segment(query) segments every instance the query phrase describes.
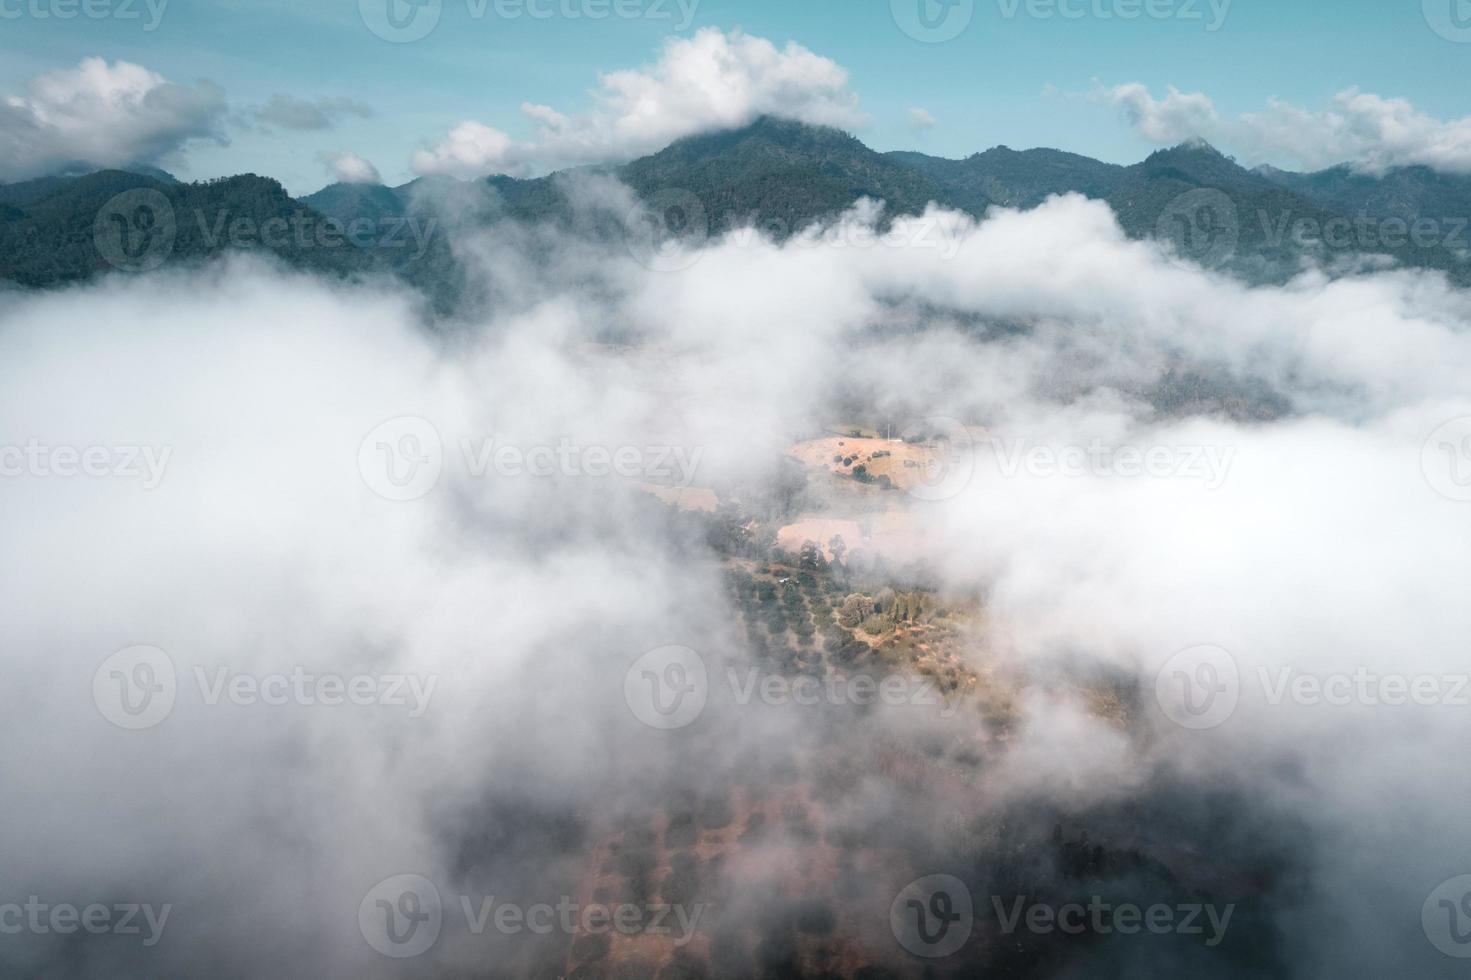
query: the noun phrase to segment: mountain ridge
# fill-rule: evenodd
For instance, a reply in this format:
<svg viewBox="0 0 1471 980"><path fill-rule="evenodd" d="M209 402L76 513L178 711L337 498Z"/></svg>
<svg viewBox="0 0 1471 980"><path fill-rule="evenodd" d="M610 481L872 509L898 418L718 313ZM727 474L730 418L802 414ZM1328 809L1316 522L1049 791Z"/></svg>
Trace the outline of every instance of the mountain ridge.
<svg viewBox="0 0 1471 980"><path fill-rule="evenodd" d="M152 189L185 210L252 222L295 221L313 229L382 228L433 219L443 227L483 226L506 220L571 227L577 208L568 193L575 175L605 174L623 183L644 206L657 206L672 191L698 199L712 235L748 223L780 240L837 214L864 197L884 201L882 222L938 204L982 218L990 207L1034 208L1053 195L1071 193L1106 202L1131 238L1170 237L1182 227L1185 257L1204 260L1255 281L1286 281L1310 260L1329 267L1362 253L1387 254L1404 266L1442 270L1460 284L1471 284L1471 249L1449 241L1399 243L1389 237L1312 240L1301 228L1342 228L1360 213L1382 220L1430 217L1452 222L1471 213L1471 179L1412 167L1372 176L1341 166L1305 175L1265 167L1248 170L1202 140L1161 149L1132 165L1110 164L1053 147L1015 150L1001 144L956 160L910 151L877 152L845 131L765 116L746 126L684 137L653 153L622 164L566 171L528 179L498 176L466 181L440 176L421 177L401 185L335 183L297 199L269 178L250 175L184 184L167 175L115 169L77 177L45 177L0 187L0 277L23 286L45 287L83 280L109 270L91 238L97 212L106 202L95 190ZM442 234L413 254L361 236L327 250L280 241L264 248L292 266L342 275L389 271L427 293L441 309L454 307L464 275ZM238 243L180 231L170 257L205 260ZM1230 233L1229 248L1191 254L1206 233ZM612 216L589 225L594 235L613 235L618 221Z"/></svg>

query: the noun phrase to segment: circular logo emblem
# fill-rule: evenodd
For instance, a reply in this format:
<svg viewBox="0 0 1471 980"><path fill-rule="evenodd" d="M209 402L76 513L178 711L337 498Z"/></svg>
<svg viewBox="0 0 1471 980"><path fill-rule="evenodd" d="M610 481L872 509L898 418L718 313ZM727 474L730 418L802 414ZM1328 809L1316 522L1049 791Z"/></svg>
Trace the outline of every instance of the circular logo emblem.
<svg viewBox="0 0 1471 980"><path fill-rule="evenodd" d="M371 947L382 955L393 958L408 958L420 955L432 947L440 934L443 918L441 898L435 885L425 877L413 874L401 874L386 879L375 885L364 897L357 912L360 932Z"/></svg>
<svg viewBox="0 0 1471 980"><path fill-rule="evenodd" d="M1471 416L1450 420L1436 429L1423 446L1421 457L1422 472L1432 489L1450 499L1461 502L1471 502Z"/></svg>
<svg viewBox="0 0 1471 980"><path fill-rule="evenodd" d="M906 481L906 491L921 500L938 501L949 499L957 495L970 483L975 471L975 443L966 426L953 418L935 416L916 421L902 430L901 437L905 443L919 444L930 450L919 468L917 481Z"/></svg>
<svg viewBox="0 0 1471 980"><path fill-rule="evenodd" d="M1192 264L1208 268L1218 267L1233 258L1239 243L1240 231L1237 210L1231 199L1220 190L1201 188L1177 196L1167 205L1156 224L1156 240L1171 243L1171 254L1177 265L1188 267Z"/></svg>
<svg viewBox="0 0 1471 980"><path fill-rule="evenodd" d="M133 646L111 654L95 671L93 681L93 701L104 718L121 728L135 730L150 728L162 722L172 712L177 692L176 672L172 660L165 651L153 646Z"/></svg>
<svg viewBox="0 0 1471 980"><path fill-rule="evenodd" d="M890 0L891 12L896 25L908 36L923 43L942 43L956 38L968 28L974 16L975 0Z"/></svg>
<svg viewBox="0 0 1471 980"><path fill-rule="evenodd" d="M1444 882L1432 891L1422 907L1422 927L1429 941L1442 953L1453 958L1471 958L1471 875L1460 875Z"/></svg>
<svg viewBox="0 0 1471 980"><path fill-rule="evenodd" d="M443 448L438 432L431 423L421 417L403 416L381 424L366 436L360 446L358 456L359 471L364 481L373 492L390 501L401 502L422 498L436 486L443 468Z"/></svg>
<svg viewBox="0 0 1471 980"><path fill-rule="evenodd" d="M916 956L934 958L949 956L959 950L970 936L974 923L972 895L966 885L952 875L934 874L917 879L904 888L890 906L890 924L894 935L903 948Z"/></svg>
<svg viewBox="0 0 1471 980"><path fill-rule="evenodd" d="M175 210L165 195L151 188L136 188L114 196L105 203L96 216L93 229L94 244L99 255L111 266L127 272L145 272L155 269L164 263L172 253L177 233Z"/></svg>
<svg viewBox="0 0 1471 980"><path fill-rule="evenodd" d="M651 727L662 730L673 730L687 726L697 719L705 707L708 695L708 679L705 663L698 653L688 647L673 645L652 650L642 655L629 667L624 680L624 695L627 705L638 720Z"/></svg>
<svg viewBox="0 0 1471 980"><path fill-rule="evenodd" d="M1176 653L1161 668L1156 677L1156 698L1163 712L1173 722L1187 729L1202 730L1218 727L1232 716L1239 700L1240 688L1239 672L1234 658L1225 649L1212 645L1199 645Z"/></svg>
<svg viewBox="0 0 1471 980"><path fill-rule="evenodd" d="M709 222L703 203L692 192L676 189L665 189L655 193L644 204L627 215L624 224L624 235L626 247L636 260L654 271L673 272L689 268L699 261L702 249L709 237Z"/></svg>
<svg viewBox="0 0 1471 980"><path fill-rule="evenodd" d="M358 0L360 16L370 32L382 39L394 43L407 43L423 39L436 28L442 13L442 0Z"/></svg>
<svg viewBox="0 0 1471 980"><path fill-rule="evenodd" d="M1471 43L1471 3L1466 0L1423 0L1422 11L1426 22L1436 34L1450 41L1458 43Z"/></svg>

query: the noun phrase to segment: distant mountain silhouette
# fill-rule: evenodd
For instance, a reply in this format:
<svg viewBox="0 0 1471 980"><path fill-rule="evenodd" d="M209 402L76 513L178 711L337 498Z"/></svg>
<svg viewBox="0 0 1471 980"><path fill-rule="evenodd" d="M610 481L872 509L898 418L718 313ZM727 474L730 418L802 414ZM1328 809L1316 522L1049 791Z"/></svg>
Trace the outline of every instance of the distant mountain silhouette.
<svg viewBox="0 0 1471 980"><path fill-rule="evenodd" d="M340 182L295 201L272 179L249 175L187 185L160 171L112 170L75 177L47 177L0 187L0 278L35 288L83 280L115 268L95 242L98 214L116 194L150 188L170 202L178 220L170 260L201 261L233 247L265 251L294 267L343 276L380 272L401 276L445 310L460 301L467 281L444 230L490 226L508 220L573 228L573 176L612 176L656 208L675 194L699 201L710 235L749 223L780 238L832 217L864 197L885 202L884 219L920 212L932 202L981 217L993 206L1032 208L1056 194L1074 193L1109 203L1125 232L1136 239L1165 235L1186 259L1226 268L1253 281L1284 281L1310 260L1329 266L1362 253L1386 255L1404 266L1445 270L1457 283L1471 284L1471 257L1455 222L1471 215L1471 179L1414 166L1372 176L1341 166L1309 175L1264 168L1249 171L1200 140L1163 150L1132 166L1121 166L1054 149L1013 150L1001 145L957 161L913 152L878 153L842 131L768 117L741 128L684 138L655 153L618 166L594 167L532 179L497 176L471 182L428 176L398 187ZM1376 234L1382 221L1437 221L1440 237L1405 240ZM274 219L302 232L265 241L222 233L239 221L258 229ZM616 235L622 216L608 215L578 224L574 231L595 236ZM436 232L406 248L407 221Z"/></svg>

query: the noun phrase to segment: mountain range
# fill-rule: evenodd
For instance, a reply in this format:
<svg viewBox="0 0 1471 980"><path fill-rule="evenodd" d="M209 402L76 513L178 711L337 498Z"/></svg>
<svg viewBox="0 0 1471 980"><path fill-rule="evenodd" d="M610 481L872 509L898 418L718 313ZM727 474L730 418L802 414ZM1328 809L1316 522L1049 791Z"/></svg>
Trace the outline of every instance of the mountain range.
<svg viewBox="0 0 1471 980"><path fill-rule="evenodd" d="M1352 269L1362 253L1383 256L1402 266L1443 270L1458 284L1471 284L1470 179L1412 166L1373 176L1343 166L1304 175L1262 166L1251 171L1199 140L1161 151L1129 167L1052 149L1013 150L1002 145L957 161L906 151L879 153L842 131L767 117L743 128L689 137L632 162L525 179L497 176L471 182L428 176L398 187L338 183L296 200L275 180L250 174L198 183L181 183L161 171L134 168L0 185L0 278L27 288L45 288L89 279L119 266L103 242L110 233L127 236L113 243L143 242L160 253L147 267L204 261L231 248L269 251L290 266L343 277L388 271L420 289L441 309L453 309L464 295L465 281L443 229L517 221L574 227L573 175L616 177L643 203L661 208L671 192L698 199L712 235L749 222L780 238L842 211L864 196L886 202L885 219L920 212L932 202L982 217L993 206L1032 208L1055 194L1072 193L1107 202L1130 237L1168 236L1186 258L1221 266L1252 281L1282 281L1301 271L1305 260ZM107 215L109 203L128 191L171 209L169 234L135 215ZM576 231L597 236L617 234L620 216L609 214L606 221L576 224Z"/></svg>

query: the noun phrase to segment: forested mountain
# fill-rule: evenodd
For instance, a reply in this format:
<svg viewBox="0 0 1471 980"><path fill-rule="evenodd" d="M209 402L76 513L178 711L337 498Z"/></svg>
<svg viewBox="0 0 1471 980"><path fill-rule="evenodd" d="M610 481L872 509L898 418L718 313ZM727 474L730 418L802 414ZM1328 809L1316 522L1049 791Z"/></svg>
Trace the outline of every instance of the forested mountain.
<svg viewBox="0 0 1471 980"><path fill-rule="evenodd" d="M1402 265L1446 270L1457 282L1471 282L1462 218L1471 214L1471 180L1413 166L1375 177L1340 167L1309 175L1244 167L1199 141L1160 151L1129 167L1052 149L1014 150L1000 146L957 161L909 152L877 153L846 132L765 117L744 128L690 137L630 163L524 180L501 176L466 182L430 176L393 188L369 184L334 184L297 201L272 179L250 175L187 185L162 172L113 171L0 185L0 278L33 288L79 281L112 269L204 260L232 247L265 251L294 267L341 276L382 271L401 276L446 310L459 300L464 279L452 247L454 232L510 220L559 226L597 237L616 236L622 216L609 214L572 225L571 181L577 174L615 178L657 209L675 196L697 199L705 212L702 232L715 235L746 223L783 238L866 197L886 202L886 217L921 212L931 201L981 217L990 206L1033 208L1053 194L1076 193L1109 203L1129 236L1169 236L1186 258L1229 269L1257 281L1281 281L1298 272L1308 258L1326 265L1364 253L1387 255ZM153 227L134 199L144 191L155 206L166 201L170 227ZM1383 221L1434 222L1435 234L1386 236ZM131 213L108 215L105 208L126 191ZM128 249L152 249L140 262Z"/></svg>
<svg viewBox="0 0 1471 980"><path fill-rule="evenodd" d="M25 286L50 286L81 280L115 269L143 271L167 263L201 261L230 248L268 251L295 268L340 274L371 269L375 261L356 246L337 238L319 213L290 197L278 182L251 174L192 184L169 182L134 172L103 171L76 178L49 178L0 187L0 201L7 209L0 225L0 276Z"/></svg>
<svg viewBox="0 0 1471 980"><path fill-rule="evenodd" d="M1013 150L1003 145L961 160L954 160L905 151L888 153L888 158L926 174L942 187L954 205L978 215L991 203L1012 207L1032 208L1054 194L1069 192L1081 193L1091 198L1107 198L1121 180L1125 168L1054 149Z"/></svg>

